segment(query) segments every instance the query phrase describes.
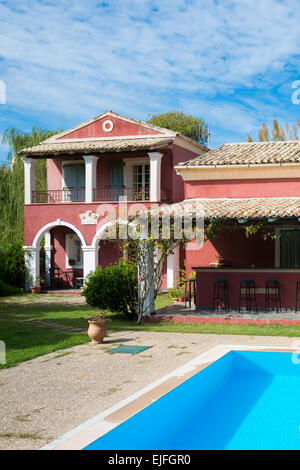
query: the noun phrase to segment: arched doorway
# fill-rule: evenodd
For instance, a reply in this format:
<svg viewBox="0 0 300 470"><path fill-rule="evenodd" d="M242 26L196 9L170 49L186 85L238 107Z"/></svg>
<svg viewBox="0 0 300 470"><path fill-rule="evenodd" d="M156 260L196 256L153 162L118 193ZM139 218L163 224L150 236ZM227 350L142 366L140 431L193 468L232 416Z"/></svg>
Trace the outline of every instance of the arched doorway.
<svg viewBox="0 0 300 470"><path fill-rule="evenodd" d="M76 280L82 278L84 274L84 251L87 246L84 238L81 232L73 225L59 219L42 227L36 235L31 247L25 247L25 259L27 270L27 275L26 286L28 289L30 285L39 285L42 278L49 287L61 289L66 288L72 288L76 287ZM45 254L45 273L40 273L40 253L42 243Z"/></svg>

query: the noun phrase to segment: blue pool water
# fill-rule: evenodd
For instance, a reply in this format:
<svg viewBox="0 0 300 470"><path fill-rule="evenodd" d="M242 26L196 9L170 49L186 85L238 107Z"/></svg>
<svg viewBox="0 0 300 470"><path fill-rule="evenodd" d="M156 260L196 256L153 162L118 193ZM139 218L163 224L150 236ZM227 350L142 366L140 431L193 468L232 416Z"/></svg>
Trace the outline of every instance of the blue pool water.
<svg viewBox="0 0 300 470"><path fill-rule="evenodd" d="M300 449L300 365L293 364L292 353L233 351L224 356L105 435L86 447L87 450L104 449L108 450L155 449L159 450L224 449Z"/></svg>

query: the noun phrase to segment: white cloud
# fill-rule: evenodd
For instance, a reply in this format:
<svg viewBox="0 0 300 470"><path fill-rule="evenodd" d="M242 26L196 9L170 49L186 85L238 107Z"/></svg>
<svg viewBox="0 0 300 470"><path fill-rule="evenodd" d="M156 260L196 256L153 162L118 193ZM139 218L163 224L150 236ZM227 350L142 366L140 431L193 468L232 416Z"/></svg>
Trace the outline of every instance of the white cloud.
<svg viewBox="0 0 300 470"><path fill-rule="evenodd" d="M179 103L185 105L184 111L196 109L201 116L210 120L221 130L244 133L253 130L269 104L253 99L252 106L236 102L238 89L263 88L279 80L284 67L297 57L300 39L300 11L297 0L262 0L256 3L249 0L222 1L202 0L145 0L67 1L10 0L0 2L0 78L7 84L7 105L11 111L39 117L41 123L49 123L49 116L61 121L60 126L75 124L108 108L140 118L146 118L148 113L178 108Z"/></svg>

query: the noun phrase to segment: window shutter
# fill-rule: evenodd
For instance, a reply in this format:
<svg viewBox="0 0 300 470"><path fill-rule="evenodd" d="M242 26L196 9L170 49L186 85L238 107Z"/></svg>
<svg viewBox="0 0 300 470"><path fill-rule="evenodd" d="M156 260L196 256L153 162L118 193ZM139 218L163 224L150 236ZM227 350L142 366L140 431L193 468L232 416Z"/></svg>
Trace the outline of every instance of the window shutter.
<svg viewBox="0 0 300 470"><path fill-rule="evenodd" d="M116 188L122 188L123 186L123 163L121 162L111 162L110 167L110 183L111 187Z"/></svg>
<svg viewBox="0 0 300 470"><path fill-rule="evenodd" d="M81 165L77 165L77 189L84 189L85 187L85 165L79 164Z"/></svg>
<svg viewBox="0 0 300 470"><path fill-rule="evenodd" d="M110 187L111 185L110 194L110 199L114 201L119 199L119 197L123 195L123 163L121 162L111 162L110 165Z"/></svg>
<svg viewBox="0 0 300 470"><path fill-rule="evenodd" d="M280 266L283 268L300 268L300 230L281 230L280 247Z"/></svg>
<svg viewBox="0 0 300 470"><path fill-rule="evenodd" d="M77 170L75 165L64 165L63 169L64 175L64 180L65 188L70 189L77 189Z"/></svg>

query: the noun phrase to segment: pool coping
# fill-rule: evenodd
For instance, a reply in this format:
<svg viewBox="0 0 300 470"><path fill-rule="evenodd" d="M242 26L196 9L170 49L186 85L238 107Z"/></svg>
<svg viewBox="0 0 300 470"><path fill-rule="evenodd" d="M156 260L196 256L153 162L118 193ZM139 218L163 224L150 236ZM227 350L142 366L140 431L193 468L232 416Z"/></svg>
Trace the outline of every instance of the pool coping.
<svg viewBox="0 0 300 470"><path fill-rule="evenodd" d="M220 344L208 350L157 380L104 411L66 433L59 438L44 446L39 450L80 450L101 437L167 393L226 354L233 350L244 351L295 352L300 351L300 347L285 347L234 345L226 345Z"/></svg>

